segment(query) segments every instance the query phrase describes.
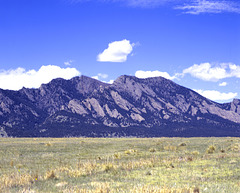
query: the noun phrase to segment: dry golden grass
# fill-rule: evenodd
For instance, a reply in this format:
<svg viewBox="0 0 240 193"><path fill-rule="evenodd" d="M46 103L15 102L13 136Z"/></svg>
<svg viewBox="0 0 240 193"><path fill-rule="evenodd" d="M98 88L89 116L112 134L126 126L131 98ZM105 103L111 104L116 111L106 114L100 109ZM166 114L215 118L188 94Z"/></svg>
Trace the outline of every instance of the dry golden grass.
<svg viewBox="0 0 240 193"><path fill-rule="evenodd" d="M14 173L10 175L6 175L6 174L1 176L0 179L0 189L10 188L13 187L20 186L24 186L32 184L35 180L34 177L28 174L24 174Z"/></svg>
<svg viewBox="0 0 240 193"><path fill-rule="evenodd" d="M1 144L0 149L0 192L8 193L9 192L35 193L56 192L82 192L91 193L95 192L124 193L130 192L149 193L159 192L168 193L190 193L205 192L209 193L222 192L227 192L236 193L240 192L240 150L239 146L240 142L240 138L190 138L186 139L180 138L130 139L95 139L81 138L59 139L0 139Z"/></svg>

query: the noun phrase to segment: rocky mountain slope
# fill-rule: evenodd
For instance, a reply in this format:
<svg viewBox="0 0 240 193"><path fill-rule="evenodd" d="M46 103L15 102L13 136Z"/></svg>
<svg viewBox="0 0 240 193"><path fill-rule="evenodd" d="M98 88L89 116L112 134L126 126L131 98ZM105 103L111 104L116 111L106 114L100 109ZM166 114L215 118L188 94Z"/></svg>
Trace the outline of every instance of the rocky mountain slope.
<svg viewBox="0 0 240 193"><path fill-rule="evenodd" d="M47 84L43 84L39 89L28 89L24 88L18 91L0 90L0 136L41 137L93 136L137 136L144 137L167 136L240 136L240 100L234 99L232 103L220 104L212 101L187 88L181 86L167 79L160 77L141 79L131 76L124 75L115 80L113 84L107 84L91 78L84 76L72 78L72 80L56 79Z"/></svg>

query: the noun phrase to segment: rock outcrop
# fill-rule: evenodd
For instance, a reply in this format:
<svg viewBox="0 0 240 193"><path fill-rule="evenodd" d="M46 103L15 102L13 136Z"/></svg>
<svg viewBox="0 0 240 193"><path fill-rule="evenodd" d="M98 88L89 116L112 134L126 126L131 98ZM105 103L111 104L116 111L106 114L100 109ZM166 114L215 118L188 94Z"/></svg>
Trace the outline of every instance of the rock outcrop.
<svg viewBox="0 0 240 193"><path fill-rule="evenodd" d="M37 137L47 137L82 136L98 137L105 136L137 136L146 137L169 136L240 136L240 99L234 99L232 103L220 104L212 101L187 88L181 86L167 79L160 77L141 79L131 76L124 75L115 80L113 84L107 84L91 78L84 76L72 78L72 80L56 79L47 84L43 84L39 89L30 89L24 88L18 91L0 90L0 136Z"/></svg>

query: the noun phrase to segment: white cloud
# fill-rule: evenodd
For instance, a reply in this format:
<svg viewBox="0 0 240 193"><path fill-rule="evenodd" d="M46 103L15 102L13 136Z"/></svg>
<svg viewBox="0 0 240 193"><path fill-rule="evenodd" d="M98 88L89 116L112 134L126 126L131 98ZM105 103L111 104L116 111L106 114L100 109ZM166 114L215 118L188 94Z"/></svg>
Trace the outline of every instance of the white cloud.
<svg viewBox="0 0 240 193"><path fill-rule="evenodd" d="M98 73L98 77L105 79L109 77L108 76L107 74Z"/></svg>
<svg viewBox="0 0 240 193"><path fill-rule="evenodd" d="M74 60L70 60L63 63L67 66L70 66L73 61Z"/></svg>
<svg viewBox="0 0 240 193"><path fill-rule="evenodd" d="M168 79L172 80L176 78L175 76L171 76L166 72L156 71L158 70L154 71L146 71L138 70L140 71L136 71L135 74L136 77L141 78L157 77L160 76L165 78Z"/></svg>
<svg viewBox="0 0 240 193"><path fill-rule="evenodd" d="M104 3L117 3L130 7L137 8L135 7L148 8L155 8L161 6L170 6L174 8L175 9L182 10L185 12L184 13L197 15L203 13L220 13L227 12L240 13L240 7L239 3L233 0L67 0L72 3L83 2L96 1Z"/></svg>
<svg viewBox="0 0 240 193"><path fill-rule="evenodd" d="M218 86L223 86L221 87L227 86L227 82L223 82L218 84L220 85Z"/></svg>
<svg viewBox="0 0 240 193"><path fill-rule="evenodd" d="M211 81L216 82L222 79L226 78L235 77L240 78L240 66L230 63L221 63L217 65L213 65L210 63L203 63L199 64L195 64L192 66L188 68L183 70L183 75L185 74L189 74L194 77L207 81Z"/></svg>
<svg viewBox="0 0 240 193"><path fill-rule="evenodd" d="M184 75L185 74L189 73L190 74L194 77L196 77L206 81L218 81L220 79L225 78L227 77L225 69L220 67L211 67L213 66L209 63L203 63L199 65L195 64L192 66L184 70L183 71Z"/></svg>
<svg viewBox="0 0 240 193"><path fill-rule="evenodd" d="M234 64L229 64L230 74L231 77L235 77L240 78L240 66L238 66Z"/></svg>
<svg viewBox="0 0 240 193"><path fill-rule="evenodd" d="M108 75L106 74L98 73L98 75L91 77L98 80L103 79L109 78L108 77Z"/></svg>
<svg viewBox="0 0 240 193"><path fill-rule="evenodd" d="M106 80L102 80L100 79L104 79L108 78L108 75L106 74L98 73L98 75L91 77L93 78L100 81L106 83L111 84L115 81L114 80L104 81Z"/></svg>
<svg viewBox="0 0 240 193"><path fill-rule="evenodd" d="M235 97L239 94L230 92L228 93L222 93L218 91L214 90L193 90L199 93L201 95L205 97L214 101L226 101L230 100L234 98L237 98Z"/></svg>
<svg viewBox="0 0 240 193"><path fill-rule="evenodd" d="M97 76L92 76L91 78L98 80L99 80L99 77Z"/></svg>
<svg viewBox="0 0 240 193"><path fill-rule="evenodd" d="M52 79L59 78L69 79L73 77L78 76L81 74L77 69L73 68L62 68L58 66L52 65L48 65L46 66L42 66L38 71L34 70L31 70L27 71L23 68L19 68L11 70L4 70L0 71L0 88L5 89L14 90L18 90L22 88L22 87L33 88L38 88L43 83L47 83L51 81Z"/></svg>
<svg viewBox="0 0 240 193"><path fill-rule="evenodd" d="M239 4L232 2L234 1L216 0L192 0L194 1L190 1L190 3L187 3L181 6L177 6L176 9L180 9L185 11L185 13L199 15L197 14L206 13L218 13L227 12L240 13L240 8Z"/></svg>
<svg viewBox="0 0 240 193"><path fill-rule="evenodd" d="M107 83L111 84L115 81L113 80L111 80L108 82Z"/></svg>
<svg viewBox="0 0 240 193"><path fill-rule="evenodd" d="M132 52L134 45L135 44L130 44L130 41L125 39L121 41L115 41L108 44L108 48L106 49L101 53L97 56L97 61L102 62L124 62L127 60L127 56Z"/></svg>

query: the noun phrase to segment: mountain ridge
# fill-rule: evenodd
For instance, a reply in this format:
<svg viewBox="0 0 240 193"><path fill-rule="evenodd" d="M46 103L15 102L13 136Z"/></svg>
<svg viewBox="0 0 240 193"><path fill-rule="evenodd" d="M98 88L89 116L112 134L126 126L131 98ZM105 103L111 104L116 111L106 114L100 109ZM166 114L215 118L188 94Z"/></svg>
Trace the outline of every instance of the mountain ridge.
<svg viewBox="0 0 240 193"><path fill-rule="evenodd" d="M133 76L123 75L115 80L112 84L105 83L86 76L75 77L69 80L58 78L46 84L42 84L40 88L34 89L23 88L18 91L4 90L0 88L0 136L29 137L54 137L77 136L99 137L104 136L136 136L149 137L172 136L239 136L240 130L240 99L235 99L229 103L220 104L210 100L202 96L194 91L162 77L157 77L142 79Z"/></svg>

